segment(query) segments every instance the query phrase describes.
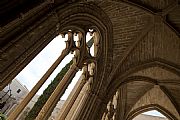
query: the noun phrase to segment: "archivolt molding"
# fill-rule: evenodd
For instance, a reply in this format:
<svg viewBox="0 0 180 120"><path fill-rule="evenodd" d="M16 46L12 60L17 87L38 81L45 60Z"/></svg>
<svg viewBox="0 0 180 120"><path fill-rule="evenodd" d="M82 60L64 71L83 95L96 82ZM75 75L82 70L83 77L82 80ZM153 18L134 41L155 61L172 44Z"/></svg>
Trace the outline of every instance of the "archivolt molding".
<svg viewBox="0 0 180 120"><path fill-rule="evenodd" d="M93 28L95 28L100 33L101 37L100 45L101 44L102 44L101 49L101 55L97 61L97 66L98 64L97 70L100 73L98 73L96 78L98 81L98 83L97 84L93 84L95 85L92 90L93 94L96 90L96 93L95 94L99 92L99 91L103 91L103 85L106 80L107 77L110 69L111 69L111 65L112 63L110 62L112 58L112 45L113 43L111 39L112 39L112 24L108 16L98 7L93 4L84 2L86 3L84 3L72 4L71 6L67 7L62 11L57 12L57 14L59 14L58 18L65 18L59 21L60 26L59 31L65 27L65 26L75 24L82 27L83 29L87 29L88 27ZM97 87L97 86L101 86L102 87ZM103 66L102 64L103 62Z"/></svg>
<svg viewBox="0 0 180 120"><path fill-rule="evenodd" d="M178 76L178 75L171 72L167 70L160 67L154 66L156 67L150 67L146 69L142 70L132 74L132 76L142 76L149 77L153 79L160 80L163 82L163 80L169 80L167 79L175 81L179 82L178 81L180 80L180 76Z"/></svg>
<svg viewBox="0 0 180 120"><path fill-rule="evenodd" d="M167 117L171 120L176 120L180 119L180 118L179 114L174 106L170 100L166 95L159 87L160 86L155 85L155 87L150 90L142 97L141 97L131 110L129 113L127 117L127 120L130 120L136 116L141 113L149 110L156 109L161 112Z"/></svg>
<svg viewBox="0 0 180 120"><path fill-rule="evenodd" d="M110 83L107 89L107 91L108 89L107 94L109 97L113 95L116 90L120 85L123 81L124 81L130 76L131 76L139 71L145 70L152 67L158 67L171 72L177 76L179 76L180 70L180 69L176 68L174 65L169 62L165 61L167 62L160 60L162 61L155 60L153 61L146 61L138 65L134 66L130 69L128 69L128 70L124 72L116 78L113 80L114 81Z"/></svg>
<svg viewBox="0 0 180 120"><path fill-rule="evenodd" d="M137 109L131 112L127 118L125 119L130 120L131 120L140 114L144 112L146 112L152 110L156 110L168 118L168 119L173 120L178 120L176 117L164 108L163 107L158 105L159 104L153 104L145 106L144 106Z"/></svg>
<svg viewBox="0 0 180 120"><path fill-rule="evenodd" d="M154 85L158 84L158 80L150 78L151 77L141 76L136 76L132 75L134 76L130 76L125 79L123 79L120 85L120 87L124 85L129 83L138 81L141 82L146 82L150 83Z"/></svg>

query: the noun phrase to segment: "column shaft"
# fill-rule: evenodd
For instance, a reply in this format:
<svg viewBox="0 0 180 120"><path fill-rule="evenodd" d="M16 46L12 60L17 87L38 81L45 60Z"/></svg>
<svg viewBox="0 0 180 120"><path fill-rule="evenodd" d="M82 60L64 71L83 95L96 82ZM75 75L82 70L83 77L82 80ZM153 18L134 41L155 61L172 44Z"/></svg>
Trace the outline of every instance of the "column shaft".
<svg viewBox="0 0 180 120"><path fill-rule="evenodd" d="M68 114L66 117L67 120L71 119L70 120L73 118L73 116L76 112L80 103L81 103L81 101L84 95L85 89L87 85L87 83L85 83L85 84L81 90L73 105Z"/></svg>
<svg viewBox="0 0 180 120"><path fill-rule="evenodd" d="M16 108L10 115L7 119L8 120L15 120L18 116L23 110L30 101L41 87L48 78L56 68L61 62L64 58L69 52L68 48L67 50L66 48L58 58L48 70L38 82L28 94Z"/></svg>
<svg viewBox="0 0 180 120"><path fill-rule="evenodd" d="M85 79L84 75L82 75L76 84L74 88L71 92L68 98L64 104L62 109L60 111L59 115L58 120L64 120L72 107L79 94L83 87L85 83Z"/></svg>
<svg viewBox="0 0 180 120"><path fill-rule="evenodd" d="M36 118L36 120L47 120L49 116L49 115L48 111L52 111L52 107L51 107L54 103L54 101L61 97L63 94L65 90L71 81L74 76L78 70L77 66L73 64L71 67L60 82L50 97L46 103L43 107L42 109Z"/></svg>
<svg viewBox="0 0 180 120"><path fill-rule="evenodd" d="M87 100L87 96L88 97L86 93L87 91L88 82L86 82L86 83L83 87L81 92L83 93L79 95L81 96L77 96L80 97L78 100L79 103L73 108L75 108L74 112L71 116L71 120L77 120L77 117L80 111L81 111L84 104L85 100Z"/></svg>

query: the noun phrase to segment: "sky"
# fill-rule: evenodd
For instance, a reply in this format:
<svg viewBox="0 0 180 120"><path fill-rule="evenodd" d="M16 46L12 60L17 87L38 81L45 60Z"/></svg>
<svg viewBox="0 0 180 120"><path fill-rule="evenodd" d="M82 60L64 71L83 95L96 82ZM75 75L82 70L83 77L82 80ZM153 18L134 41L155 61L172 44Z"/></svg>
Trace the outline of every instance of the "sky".
<svg viewBox="0 0 180 120"><path fill-rule="evenodd" d="M26 86L28 90L31 90L35 85L39 79L43 76L48 69L54 62L59 56L64 48L65 48L65 42L63 41L67 40L67 35L66 38L62 38L61 36L58 36L52 40L35 58L14 78L17 78L22 84ZM39 95L43 93L44 90L50 83L60 71L72 58L74 56L71 54L67 56L66 56L64 60L61 63L55 70L52 74L47 80L42 87L38 92L37 94ZM62 97L63 100L67 98L68 95L66 95ZM76 81L75 82L73 78L73 80L74 85L78 79L79 78L75 77ZM73 87L72 83L70 87L68 87L70 91L70 88L74 88ZM81 76L80 75L79 71L76 76L77 76Z"/></svg>
<svg viewBox="0 0 180 120"><path fill-rule="evenodd" d="M31 90L38 80L42 79L41 78L45 73L48 69L60 55L63 49L65 49L65 42L69 36L65 35L65 38L61 38L63 37L60 35L56 37L37 55L15 78L17 78L22 84L26 86L28 90ZM67 55L65 58L55 70L52 74L47 80L41 88L37 93L39 95L41 95L42 94L44 90L56 76L65 65L72 59L74 55L72 54ZM60 98L65 101L72 90L74 86L78 80L82 72L80 71L78 72L77 72L75 77L73 78L72 82L68 87L65 92L65 94ZM92 35L91 37L88 33L86 37L87 41L91 39ZM77 41L78 37L79 36L74 36L75 41ZM91 48L91 52L93 52L92 50Z"/></svg>
<svg viewBox="0 0 180 120"><path fill-rule="evenodd" d="M65 38L63 38L59 35L50 42L35 58L14 78L17 78L22 84L26 86L29 91L34 87L37 82L43 75L53 63L59 56L64 48L65 48L65 42L63 42L67 40L67 34ZM52 74L47 80L37 94L40 95L42 94L44 90L50 83L65 65L72 59L73 55L71 54L67 56L66 56L64 60L61 63L55 70ZM82 72L80 70L73 79L71 84L70 84L66 90L65 94L61 97L61 100L66 100L68 96L72 90L75 84L78 80ZM154 110L155 111L150 111L143 114L145 114L152 115L164 117L163 115L158 112ZM88 41L91 38L89 34L87 37ZM77 37L74 39L77 40ZM92 50L91 52L93 52Z"/></svg>
<svg viewBox="0 0 180 120"><path fill-rule="evenodd" d="M143 114L156 116L165 117L164 115L163 115L159 112L155 110L150 110L152 111L144 112Z"/></svg>

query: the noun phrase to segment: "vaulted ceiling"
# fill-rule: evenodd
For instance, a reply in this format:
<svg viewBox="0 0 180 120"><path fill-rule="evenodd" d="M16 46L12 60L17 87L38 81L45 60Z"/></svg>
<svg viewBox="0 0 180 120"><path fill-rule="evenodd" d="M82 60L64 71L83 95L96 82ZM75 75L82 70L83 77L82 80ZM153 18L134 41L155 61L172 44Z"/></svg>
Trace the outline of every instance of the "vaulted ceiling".
<svg viewBox="0 0 180 120"><path fill-rule="evenodd" d="M24 25L25 26L30 26L36 22L38 18L42 18L47 14L51 12L58 6L69 5L76 4L76 2L87 3L92 4L100 8L109 18L111 22L112 28L112 37L111 41L112 46L111 51L111 55L112 59L106 64L112 64L111 71L108 76L104 81L104 86L107 90L106 93L109 97L113 95L116 90L120 87L125 86L126 88L125 92L127 101L126 102L126 108L121 108L130 111L133 106L146 92L153 88L154 85L160 85L162 90L167 94L169 98L175 106L180 115L180 96L178 92L180 89L180 23L180 0L103 0L67 0L52 0L51 3L52 3L49 7L43 8L37 17ZM26 15L31 10L43 4L46 0L38 0L34 1L24 0L17 0L11 1L5 0L1 0L0 3L1 8L0 17L0 25L4 30L8 30L7 26L14 21ZM1 36L0 46L3 47L10 43L12 38L18 37L23 31L21 30L17 30L16 34L4 36ZM94 11L98 13L100 11Z"/></svg>
<svg viewBox="0 0 180 120"><path fill-rule="evenodd" d="M179 40L180 32L180 7L178 1L168 0L163 0L159 1L153 0L127 0L123 1L119 0L108 0L103 2L99 2L98 5L107 13L111 20L113 27L113 56L114 68L109 78L109 82L108 92L112 89L116 88L125 84L126 86L122 92L125 94L123 99L126 99L126 102L121 107L121 109L124 109L127 113L136 102L148 91L152 89L154 85L158 84L165 93L176 107L178 112L180 110L179 105L179 95L174 91L179 91L180 87L179 83L180 77L180 39ZM136 75L131 78L132 82L128 82L128 79L124 80L128 75L132 74L138 70L140 74ZM171 70L165 71L170 68L167 68L160 63L164 63L171 66ZM148 69L144 71L147 67ZM175 73L175 75L171 74ZM155 62L156 60L157 64Z"/></svg>

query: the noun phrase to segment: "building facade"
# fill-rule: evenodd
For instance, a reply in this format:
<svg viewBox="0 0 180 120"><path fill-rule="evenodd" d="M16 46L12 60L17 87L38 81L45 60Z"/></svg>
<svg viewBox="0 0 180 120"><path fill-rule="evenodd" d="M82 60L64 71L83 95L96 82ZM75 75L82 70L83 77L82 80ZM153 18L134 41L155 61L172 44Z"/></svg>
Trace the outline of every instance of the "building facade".
<svg viewBox="0 0 180 120"><path fill-rule="evenodd" d="M13 81L1 91L0 92L1 102L2 104L4 101L4 104L1 109L1 112L7 115L8 115L10 111L14 108L14 106L18 105L27 94L29 92L27 88L23 85L16 79L13 79L15 80L11 80Z"/></svg>
<svg viewBox="0 0 180 120"><path fill-rule="evenodd" d="M10 116L8 115L11 114L11 113L24 98L29 92L29 90L25 87L27 86L22 85L22 84L19 80L15 79L13 80L12 81L12 82L1 91L0 92L0 97L2 98L1 101L1 105L4 102L6 102L2 107L0 111L2 113L6 115L6 116ZM17 119L18 120L24 120L26 116L30 110L34 105L37 101L39 97L39 95L35 95L30 102L19 116ZM50 118L48 119L50 120L54 120L57 116L57 114L60 110L61 109L64 102L65 101L60 101L54 110ZM10 92L7 92L8 91Z"/></svg>

